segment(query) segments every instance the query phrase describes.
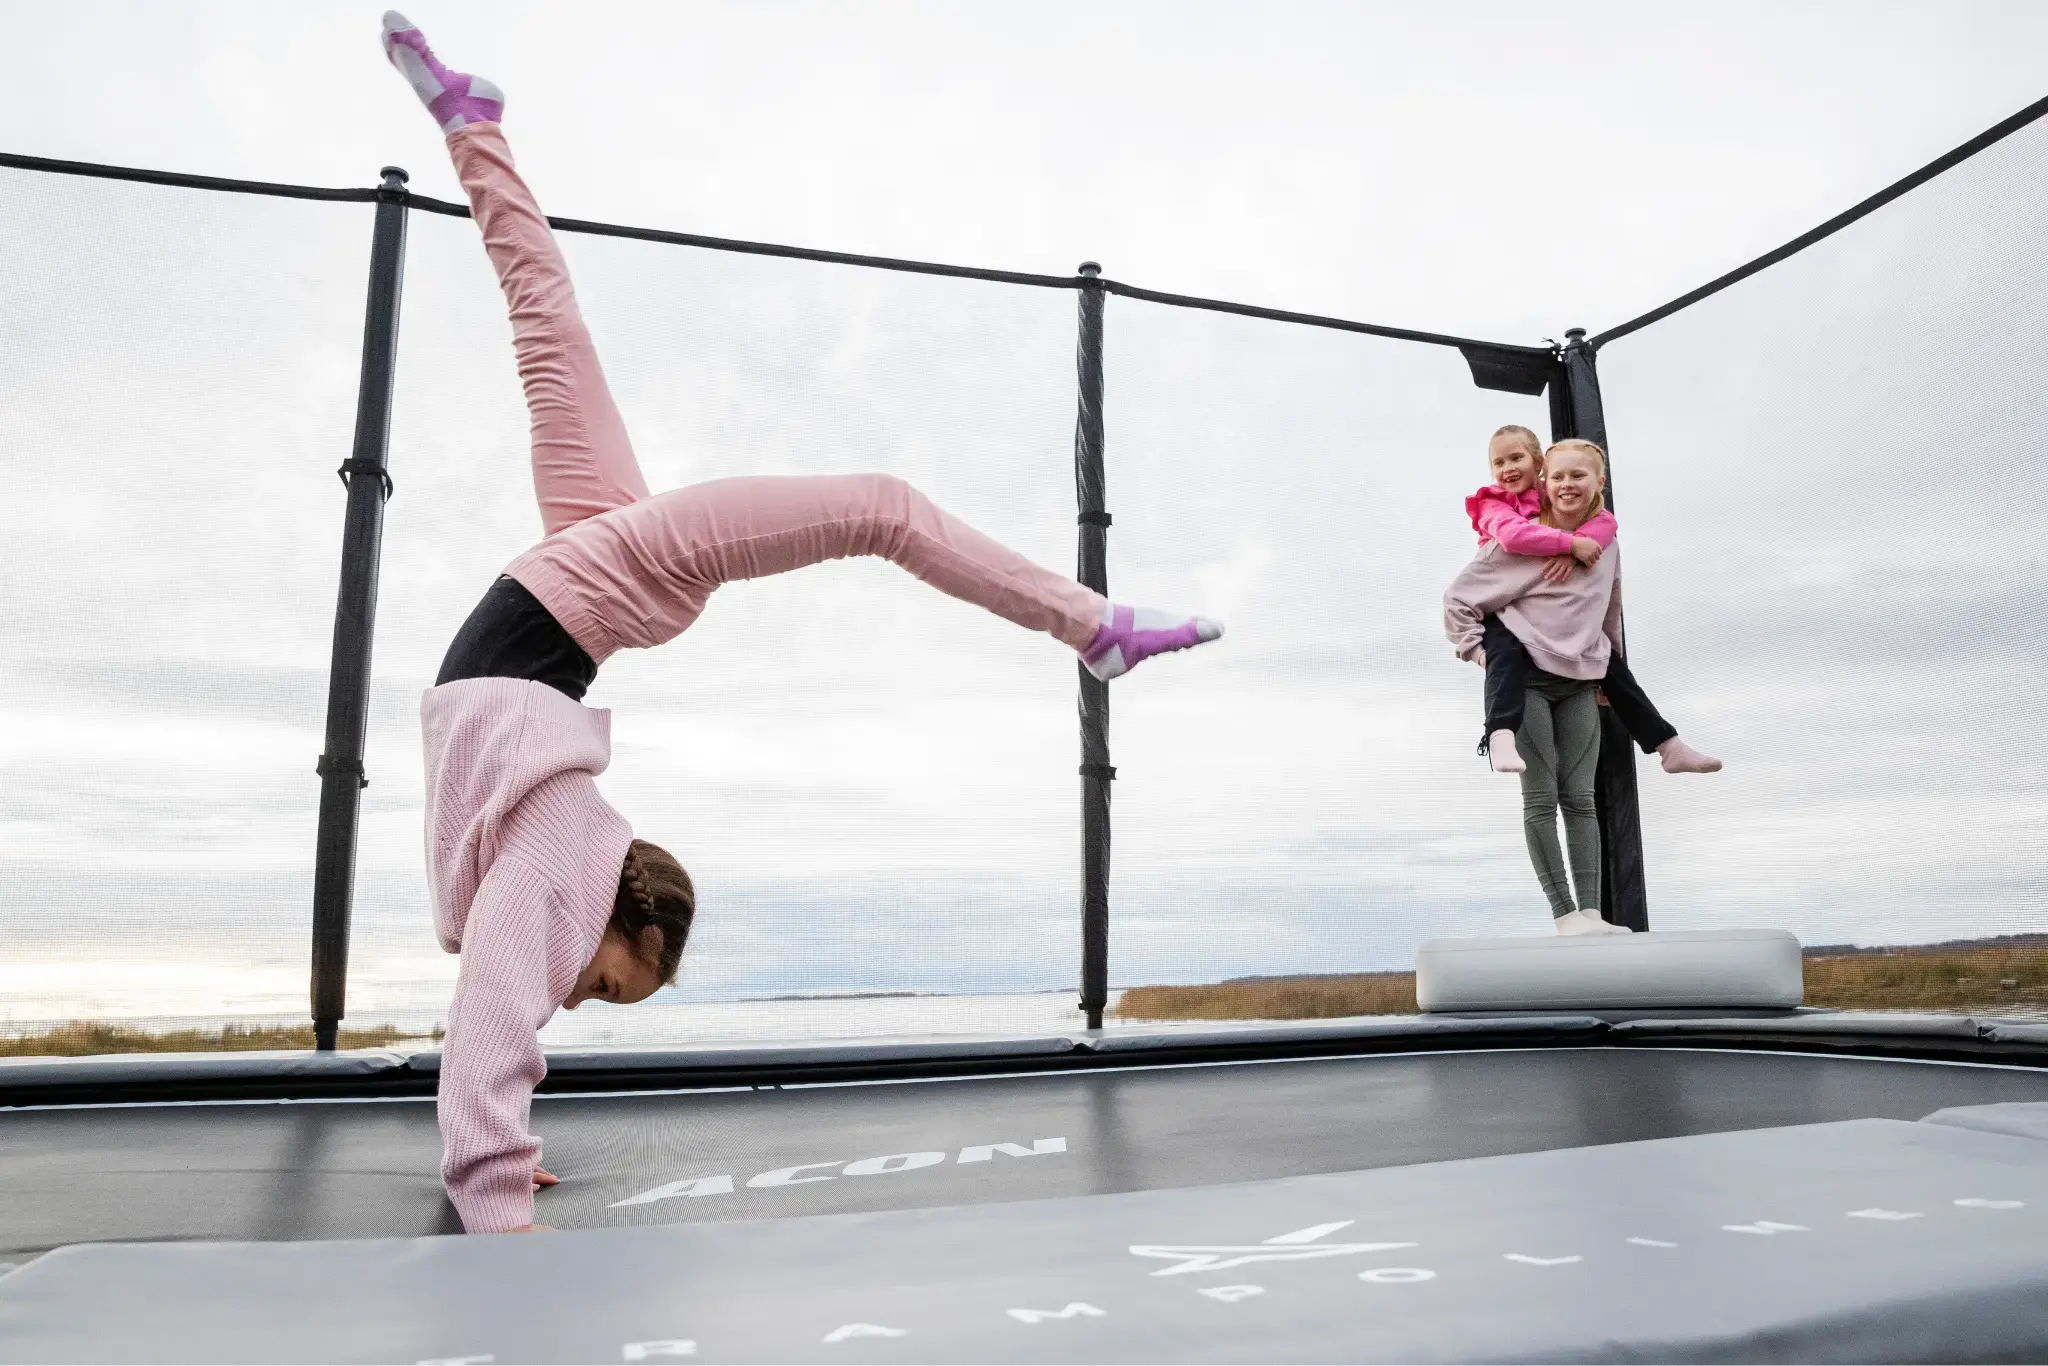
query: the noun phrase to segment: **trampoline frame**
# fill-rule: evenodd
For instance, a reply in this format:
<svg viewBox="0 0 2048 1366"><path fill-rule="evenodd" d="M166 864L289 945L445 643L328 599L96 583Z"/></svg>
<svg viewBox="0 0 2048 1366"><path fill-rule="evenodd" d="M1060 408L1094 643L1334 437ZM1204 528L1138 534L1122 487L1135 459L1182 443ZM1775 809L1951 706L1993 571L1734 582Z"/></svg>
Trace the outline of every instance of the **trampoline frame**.
<svg viewBox="0 0 2048 1366"><path fill-rule="evenodd" d="M1616 1011L1368 1017L1276 1024L1140 1027L1039 1036L955 1037L659 1049L552 1049L536 1095L896 1082L1188 1065L1557 1048L1700 1049L1840 1056L2033 1069L2048 1069L2048 1023L1941 1015L1803 1009L1790 1012ZM29 1107L277 1100L367 1099L432 1096L439 1082L439 1049L299 1053L213 1053L0 1059L0 1111Z"/></svg>

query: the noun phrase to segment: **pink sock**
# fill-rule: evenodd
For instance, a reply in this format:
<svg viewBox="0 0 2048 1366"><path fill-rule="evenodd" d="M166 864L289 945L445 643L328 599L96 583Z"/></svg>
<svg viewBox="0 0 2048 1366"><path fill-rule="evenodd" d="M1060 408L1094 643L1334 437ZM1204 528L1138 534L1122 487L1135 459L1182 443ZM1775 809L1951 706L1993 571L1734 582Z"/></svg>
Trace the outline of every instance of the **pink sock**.
<svg viewBox="0 0 2048 1366"><path fill-rule="evenodd" d="M1494 771L1503 773L1520 774L1526 770L1526 764L1519 754L1513 730L1501 729L1489 734L1487 752Z"/></svg>
<svg viewBox="0 0 2048 1366"><path fill-rule="evenodd" d="M1224 634L1222 624L1204 618L1109 603L1105 608L1104 619L1090 645L1082 651L1082 659L1091 674L1105 681L1119 676L1155 654L1181 650L1214 640Z"/></svg>
<svg viewBox="0 0 2048 1366"><path fill-rule="evenodd" d="M394 9L383 16L383 42L387 57L405 77L446 135L470 123L502 121L504 98L502 91L487 79L449 70L435 56L418 28Z"/></svg>
<svg viewBox="0 0 2048 1366"><path fill-rule="evenodd" d="M1710 773L1720 771L1723 765L1720 759L1702 753L1692 748L1681 739L1675 736L1657 747L1663 769L1668 773Z"/></svg>

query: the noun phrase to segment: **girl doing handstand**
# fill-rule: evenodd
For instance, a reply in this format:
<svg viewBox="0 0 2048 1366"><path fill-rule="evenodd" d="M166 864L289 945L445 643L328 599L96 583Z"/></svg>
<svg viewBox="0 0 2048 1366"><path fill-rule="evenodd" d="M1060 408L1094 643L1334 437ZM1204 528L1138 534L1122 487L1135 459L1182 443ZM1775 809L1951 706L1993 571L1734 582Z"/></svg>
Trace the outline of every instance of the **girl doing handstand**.
<svg viewBox="0 0 2048 1366"><path fill-rule="evenodd" d="M504 97L490 82L443 67L414 26L393 11L384 18L384 49L440 125L507 301L532 425L532 470L546 538L510 564L462 626L423 705L429 873L440 943L462 959L449 1019L438 1096L447 1192L469 1232L531 1228L540 1143L527 1131L532 1089L546 1072L537 1033L558 1007L641 1001L674 978L697 905L691 879L672 855L634 836L594 784L610 759L609 713L580 703L599 666L618 649L656 647L688 629L719 585L855 555L883 556L941 591L1068 644L1097 678L1114 678L1152 655L1217 639L1222 627L1208 620L1124 607L1026 559L947 514L902 480L884 475L732 478L650 495L611 397L547 221L516 172L500 125Z"/></svg>

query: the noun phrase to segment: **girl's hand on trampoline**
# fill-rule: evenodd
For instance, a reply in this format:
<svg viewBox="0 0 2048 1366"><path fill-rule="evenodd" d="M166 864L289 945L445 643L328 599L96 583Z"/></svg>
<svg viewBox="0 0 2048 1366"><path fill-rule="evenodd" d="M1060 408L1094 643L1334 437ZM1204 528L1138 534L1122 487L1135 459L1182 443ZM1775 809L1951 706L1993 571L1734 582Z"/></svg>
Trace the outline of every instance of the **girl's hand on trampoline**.
<svg viewBox="0 0 2048 1366"><path fill-rule="evenodd" d="M536 1188L542 1188L554 1186L560 1184L560 1179L544 1168L536 1166L533 1173L533 1183Z"/></svg>
<svg viewBox="0 0 2048 1366"><path fill-rule="evenodd" d="M509 1234L518 1234L557 1231L550 1226L534 1224L528 1224L503 1231Z"/></svg>
<svg viewBox="0 0 2048 1366"><path fill-rule="evenodd" d="M1545 582L1553 584L1562 583L1578 565L1578 560L1573 555L1559 555L1546 558L1541 571L1541 577Z"/></svg>

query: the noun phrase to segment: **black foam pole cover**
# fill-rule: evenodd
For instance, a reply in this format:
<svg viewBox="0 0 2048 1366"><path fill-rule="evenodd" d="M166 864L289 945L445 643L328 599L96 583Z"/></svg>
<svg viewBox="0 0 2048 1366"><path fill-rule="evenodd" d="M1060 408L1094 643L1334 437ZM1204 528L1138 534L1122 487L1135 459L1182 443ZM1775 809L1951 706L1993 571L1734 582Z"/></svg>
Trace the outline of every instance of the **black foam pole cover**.
<svg viewBox="0 0 2048 1366"><path fill-rule="evenodd" d="M1601 709L1601 743L1595 785L1596 807L1602 842L1601 913L1607 921L1641 932L1649 929L1640 804L1631 739L1609 706ZM1606 497L1610 511L1615 507L1611 449L1608 442L1595 355L1582 329L1570 329L1560 355L1563 375L1551 386L1552 440L1575 438L1593 441L1608 453L1609 478Z"/></svg>
<svg viewBox="0 0 2048 1366"><path fill-rule="evenodd" d="M1078 666L1083 836L1081 1005L1089 1028L1100 1028L1106 1003L1111 839L1110 783L1114 774L1109 751L1109 700L1107 684ZM1075 479L1079 513L1077 579L1086 586L1107 596L1106 546L1109 518L1106 508L1103 343L1105 295L1099 283L1100 266L1090 261L1080 267L1077 361L1078 401L1075 435Z"/></svg>

